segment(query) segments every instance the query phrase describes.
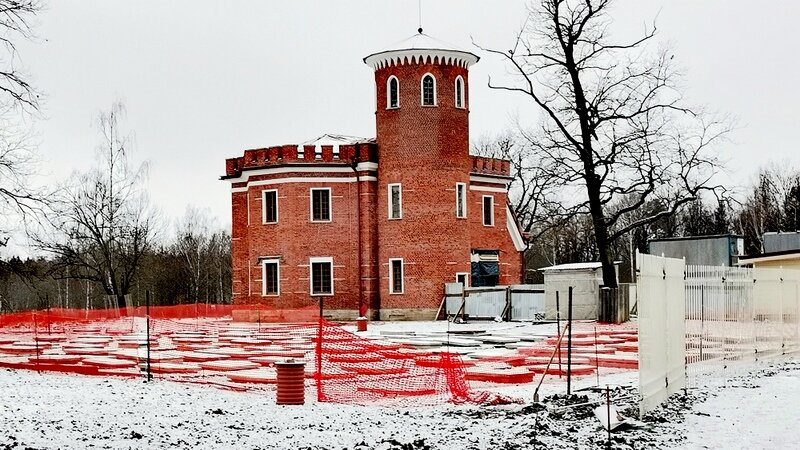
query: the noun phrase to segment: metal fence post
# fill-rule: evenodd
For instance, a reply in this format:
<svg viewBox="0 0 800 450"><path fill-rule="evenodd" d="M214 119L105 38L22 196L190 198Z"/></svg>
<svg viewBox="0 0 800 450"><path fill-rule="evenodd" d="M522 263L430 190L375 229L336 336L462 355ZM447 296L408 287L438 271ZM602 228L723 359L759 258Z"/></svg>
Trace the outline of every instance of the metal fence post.
<svg viewBox="0 0 800 450"><path fill-rule="evenodd" d="M567 395L571 395L571 371L572 349L572 330L573 308L573 288L571 285L568 290L568 327L569 331L568 338L567 371Z"/></svg>
<svg viewBox="0 0 800 450"><path fill-rule="evenodd" d="M151 354L150 331L150 292L148 289L146 292L146 353L147 351L146 360L146 372L147 382L152 381L151 364Z"/></svg>

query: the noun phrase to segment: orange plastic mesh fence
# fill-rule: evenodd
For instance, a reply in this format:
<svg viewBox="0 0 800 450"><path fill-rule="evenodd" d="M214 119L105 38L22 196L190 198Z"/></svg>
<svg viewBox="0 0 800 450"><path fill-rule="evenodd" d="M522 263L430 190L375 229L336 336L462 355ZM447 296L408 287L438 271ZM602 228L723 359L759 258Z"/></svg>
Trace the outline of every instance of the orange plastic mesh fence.
<svg viewBox="0 0 800 450"><path fill-rule="evenodd" d="M274 392L277 379L275 362L290 359L305 362L307 392L321 401L347 403L395 402L404 401L427 404L447 402L504 403L516 400L472 390L467 380L465 365L456 353L422 351L388 341L367 339L346 330L341 326L320 319L314 308L290 311L271 311L258 306L235 305L235 309L257 322L237 322L230 319L235 314L233 306L197 304L150 308L150 320L144 315L144 308L130 308L123 315L117 310L52 310L0 315L0 367L77 373L88 375L135 377L150 376L179 382L205 384L235 390ZM273 319L288 317L306 319L290 323L272 323Z"/></svg>

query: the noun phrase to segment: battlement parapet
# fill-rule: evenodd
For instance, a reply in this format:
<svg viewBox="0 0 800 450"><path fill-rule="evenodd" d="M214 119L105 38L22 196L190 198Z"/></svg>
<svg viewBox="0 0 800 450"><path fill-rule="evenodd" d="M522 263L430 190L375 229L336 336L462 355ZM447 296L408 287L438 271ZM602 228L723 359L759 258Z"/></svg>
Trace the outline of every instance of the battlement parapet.
<svg viewBox="0 0 800 450"><path fill-rule="evenodd" d="M503 159L478 156L472 156L472 173L500 176L510 177L510 161Z"/></svg>
<svg viewBox="0 0 800 450"><path fill-rule="evenodd" d="M355 162L377 162L377 145L370 142L365 143L328 145L287 145L245 150L243 156L226 159L226 175L222 178L234 178L240 176L243 171L263 168L274 167L291 164L340 164L346 166L351 165Z"/></svg>

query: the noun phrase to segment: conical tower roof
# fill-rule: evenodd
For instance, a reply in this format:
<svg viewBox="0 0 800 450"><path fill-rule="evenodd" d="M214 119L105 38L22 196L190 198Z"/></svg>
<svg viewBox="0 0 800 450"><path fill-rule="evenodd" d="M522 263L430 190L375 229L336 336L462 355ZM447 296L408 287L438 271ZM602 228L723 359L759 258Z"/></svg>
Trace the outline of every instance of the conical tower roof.
<svg viewBox="0 0 800 450"><path fill-rule="evenodd" d="M419 63L437 58L440 63L457 65L464 67L468 67L480 60L478 56L470 52L426 34L421 29L418 33L400 41L379 52L368 55L364 59L365 63L375 69L402 63Z"/></svg>

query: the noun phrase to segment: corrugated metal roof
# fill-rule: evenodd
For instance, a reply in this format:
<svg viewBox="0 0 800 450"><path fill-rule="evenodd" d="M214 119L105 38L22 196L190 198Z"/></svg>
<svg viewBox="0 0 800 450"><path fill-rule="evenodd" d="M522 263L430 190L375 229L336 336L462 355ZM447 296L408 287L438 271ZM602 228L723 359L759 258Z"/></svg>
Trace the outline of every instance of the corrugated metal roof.
<svg viewBox="0 0 800 450"><path fill-rule="evenodd" d="M360 143L375 143L374 139L344 135L332 134L326 134L304 142L300 145L350 145Z"/></svg>
<svg viewBox="0 0 800 450"><path fill-rule="evenodd" d="M601 262L585 262L581 263L571 263L556 265L538 269L542 271L561 270L581 270L598 269L602 267Z"/></svg>

